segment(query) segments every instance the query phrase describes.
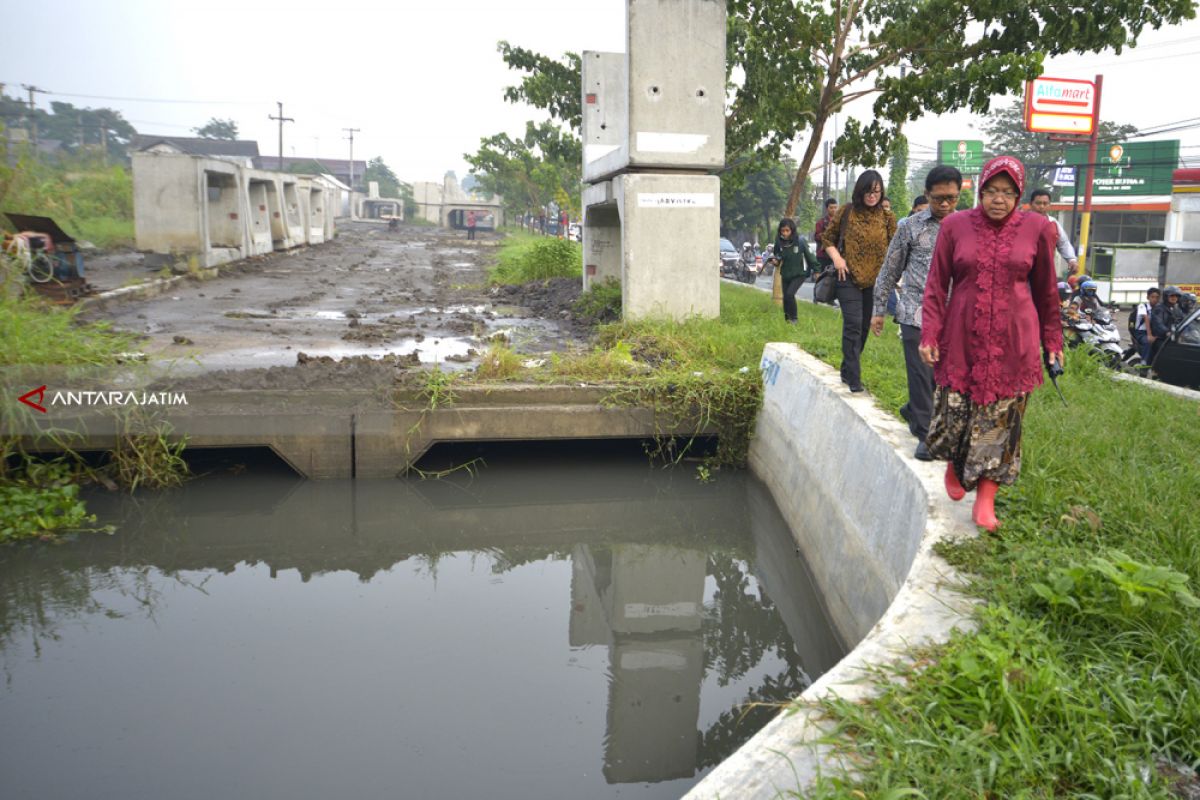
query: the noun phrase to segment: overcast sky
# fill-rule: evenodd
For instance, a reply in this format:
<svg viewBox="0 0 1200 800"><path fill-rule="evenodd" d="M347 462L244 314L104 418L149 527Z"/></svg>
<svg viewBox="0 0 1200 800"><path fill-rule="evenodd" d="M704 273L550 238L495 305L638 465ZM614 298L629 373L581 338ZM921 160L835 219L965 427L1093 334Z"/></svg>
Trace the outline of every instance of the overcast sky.
<svg viewBox="0 0 1200 800"><path fill-rule="evenodd" d="M354 157L366 159L380 154L403 180L439 180L447 169L466 175L463 153L476 151L481 138L500 131L518 134L535 111L503 101L502 90L517 80L495 50L500 39L550 55L583 50L624 50L624 0L591 0L587 4L557 0L459 0L455 2L342 0L335 3L210 0L200 5L155 0L53 1L22 4L9 12L9 33L0 52L0 77L9 96L24 96L19 84L32 84L53 93L36 97L40 107L54 100L120 109L140 132L185 135L212 117L235 119L243 138L257 139L262 154L277 153L276 101L283 101L285 115L296 119L284 129L284 155L346 158L350 149L343 128L355 127ZM1137 49L1051 62L1047 75L1080 78L1105 74L1102 117L1146 127L1200 116L1195 80L1200 73L1200 23L1145 33ZM968 114L923 119L908 126L914 163L930 154L938 139L978 138ZM1183 139L1184 154L1200 159L1200 126L1163 137ZM869 100L851 107L856 117L870 115Z"/></svg>

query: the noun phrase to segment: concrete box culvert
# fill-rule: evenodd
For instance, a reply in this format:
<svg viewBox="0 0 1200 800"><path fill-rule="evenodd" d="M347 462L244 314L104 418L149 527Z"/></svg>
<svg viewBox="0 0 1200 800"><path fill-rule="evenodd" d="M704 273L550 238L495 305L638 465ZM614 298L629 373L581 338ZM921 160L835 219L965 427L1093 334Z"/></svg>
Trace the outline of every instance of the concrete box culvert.
<svg viewBox="0 0 1200 800"><path fill-rule="evenodd" d="M684 796L689 800L720 798L772 798L811 787L819 775L850 769L837 761L830 747L816 742L832 730L814 703L824 697L861 698L877 691L869 678L870 668L905 658L914 646L945 641L954 628L969 628L972 601L954 589L961 579L931 548L940 540L974 534L968 503L953 504L942 490L942 465L918 462L910 456L915 444L906 427L878 408L868 395L851 395L835 370L791 344L767 344L763 355L764 399L750 451L750 468L768 487L812 572L838 637L854 648L801 695L799 713L779 715Z"/></svg>

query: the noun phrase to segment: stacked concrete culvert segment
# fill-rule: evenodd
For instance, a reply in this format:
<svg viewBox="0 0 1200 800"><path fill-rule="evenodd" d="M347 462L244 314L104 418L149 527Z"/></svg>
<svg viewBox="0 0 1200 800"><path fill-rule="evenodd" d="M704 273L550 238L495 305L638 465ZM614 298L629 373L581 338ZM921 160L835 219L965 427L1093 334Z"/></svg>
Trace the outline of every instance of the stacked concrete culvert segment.
<svg viewBox="0 0 1200 800"><path fill-rule="evenodd" d="M627 53L584 52L582 59L582 122L584 195L584 288L610 277L622 284L623 313L626 319L712 317L719 315L719 178L714 175L724 167L725 6L713 0L627 0Z"/></svg>

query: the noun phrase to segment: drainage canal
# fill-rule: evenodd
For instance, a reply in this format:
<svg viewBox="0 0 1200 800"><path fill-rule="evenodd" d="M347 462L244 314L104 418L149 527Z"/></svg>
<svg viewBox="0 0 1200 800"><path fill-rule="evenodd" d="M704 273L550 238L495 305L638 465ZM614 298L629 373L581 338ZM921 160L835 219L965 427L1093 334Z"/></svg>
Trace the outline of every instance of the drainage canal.
<svg viewBox="0 0 1200 800"><path fill-rule="evenodd" d="M435 480L304 481L276 466L211 460L197 469L209 473L177 491L124 496L94 493L88 503L115 535L87 534L59 545L0 548L0 794L6 797L456 797L535 798L678 797L777 713L764 705L794 696L843 655L780 513L763 486L748 472L722 472L702 483L693 463L666 470L649 466L640 449L573 442L565 446L471 446L425 458L427 472L480 457L472 467Z"/></svg>

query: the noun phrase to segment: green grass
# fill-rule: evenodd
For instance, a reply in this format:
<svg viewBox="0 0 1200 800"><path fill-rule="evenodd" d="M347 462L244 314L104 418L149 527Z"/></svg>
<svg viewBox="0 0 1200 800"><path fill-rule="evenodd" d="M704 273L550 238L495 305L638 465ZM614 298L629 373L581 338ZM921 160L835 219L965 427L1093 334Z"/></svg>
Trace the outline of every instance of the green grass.
<svg viewBox="0 0 1200 800"><path fill-rule="evenodd" d="M517 231L508 234L499 249L498 262L489 272L489 281L494 284L517 284L557 277L582 277L582 247L579 243Z"/></svg>
<svg viewBox="0 0 1200 800"><path fill-rule="evenodd" d="M1032 396L1025 422L1022 475L1015 486L1002 489L997 502L1001 530L939 549L970 578L969 591L983 600L976 632L956 635L948 644L918 653L916 666L881 667L883 694L864 703L826 702L841 734L834 741L859 768L856 777L825 777L811 797L930 798L1173 797L1171 765L1200 766L1200 617L1193 597L1200 585L1200 457L1200 405L1132 383L1114 382L1109 372L1084 355L1071 351L1061 383L1071 408L1065 409L1049 385ZM601 326L594 350L552 360L540 377L613 382L615 396L681 410L698 403L744 435L761 399L758 366L765 341L791 341L835 367L840 364L840 315L833 308L800 304L798 325L788 326L767 295L744 287L721 285L721 318L674 323L649 321ZM871 337L863 354L863 381L881 407L895 414L908 395L901 343L891 322L882 337Z"/></svg>
<svg viewBox="0 0 1200 800"><path fill-rule="evenodd" d="M74 225L78 238L90 242L100 249L110 249L118 247L133 247L135 243L135 233L133 220L108 217L97 217L78 220Z"/></svg>
<svg viewBox="0 0 1200 800"><path fill-rule="evenodd" d="M18 272L9 265L0 264L0 366L25 365L101 365L115 363L119 354L134 349L136 338L132 335L115 333L105 324L80 324L77 320L77 310L50 306L37 298L19 295L19 288L23 282Z"/></svg>

